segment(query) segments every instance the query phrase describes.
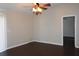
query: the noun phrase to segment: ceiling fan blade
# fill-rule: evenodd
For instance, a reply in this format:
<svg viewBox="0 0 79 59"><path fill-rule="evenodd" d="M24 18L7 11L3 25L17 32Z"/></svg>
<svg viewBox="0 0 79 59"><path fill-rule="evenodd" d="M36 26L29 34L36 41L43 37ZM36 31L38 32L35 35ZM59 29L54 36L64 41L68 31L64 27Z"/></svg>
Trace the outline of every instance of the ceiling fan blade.
<svg viewBox="0 0 79 59"><path fill-rule="evenodd" d="M51 7L51 4L47 3L49 4L40 4L39 7L46 10L50 5Z"/></svg>
<svg viewBox="0 0 79 59"><path fill-rule="evenodd" d="M49 3L47 4L44 5L46 6L51 6L51 4Z"/></svg>
<svg viewBox="0 0 79 59"><path fill-rule="evenodd" d="M42 8L43 10L47 10L47 8Z"/></svg>

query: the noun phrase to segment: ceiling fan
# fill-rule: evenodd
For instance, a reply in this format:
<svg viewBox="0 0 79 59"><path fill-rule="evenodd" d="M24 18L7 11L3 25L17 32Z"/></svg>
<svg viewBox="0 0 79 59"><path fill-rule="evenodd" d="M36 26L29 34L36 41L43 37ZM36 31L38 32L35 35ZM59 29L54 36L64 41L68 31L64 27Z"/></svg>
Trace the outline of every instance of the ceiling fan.
<svg viewBox="0 0 79 59"><path fill-rule="evenodd" d="M32 7L32 10L34 14L38 15L42 13L43 11L48 9L49 6L50 8L51 4L49 3L20 3L22 4L18 4L17 7L21 9L23 8Z"/></svg>
<svg viewBox="0 0 79 59"><path fill-rule="evenodd" d="M43 10L47 10L49 6L50 8L51 4L49 3L44 4L46 3L42 4L44 3L34 3L33 6L33 13L37 14L35 15L41 14Z"/></svg>

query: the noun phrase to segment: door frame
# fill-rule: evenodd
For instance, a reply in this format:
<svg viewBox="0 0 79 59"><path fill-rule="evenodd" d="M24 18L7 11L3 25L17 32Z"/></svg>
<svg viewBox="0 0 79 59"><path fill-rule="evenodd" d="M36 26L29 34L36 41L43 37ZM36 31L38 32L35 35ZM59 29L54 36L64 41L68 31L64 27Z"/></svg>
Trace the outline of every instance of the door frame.
<svg viewBox="0 0 79 59"><path fill-rule="evenodd" d="M4 20L4 32L5 36L4 34L5 39L4 37L5 42L4 40L4 47L6 47L2 49L4 50L0 50L0 53L6 50L7 50L7 22L6 15L4 13L0 13L0 16L2 16Z"/></svg>
<svg viewBox="0 0 79 59"><path fill-rule="evenodd" d="M61 23L61 27L62 37L62 43L64 46L63 34L63 18L65 17L69 17L74 16L75 17L74 22L75 20L75 30L74 28L75 32L75 36L74 34L75 38L74 39L75 43L74 41L74 47L76 47L76 28L77 20L77 16L75 15L65 15L64 17L63 15L61 21L62 19Z"/></svg>

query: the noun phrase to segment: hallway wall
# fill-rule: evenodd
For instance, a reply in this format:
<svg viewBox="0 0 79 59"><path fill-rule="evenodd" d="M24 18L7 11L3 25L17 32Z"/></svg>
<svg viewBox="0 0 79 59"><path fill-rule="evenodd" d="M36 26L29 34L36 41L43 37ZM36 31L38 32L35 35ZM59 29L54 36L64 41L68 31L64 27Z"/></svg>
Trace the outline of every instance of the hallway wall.
<svg viewBox="0 0 79 59"><path fill-rule="evenodd" d="M74 36L75 34L75 17L73 16L69 16L71 17L64 17L63 20L63 36L66 37L76 37Z"/></svg>

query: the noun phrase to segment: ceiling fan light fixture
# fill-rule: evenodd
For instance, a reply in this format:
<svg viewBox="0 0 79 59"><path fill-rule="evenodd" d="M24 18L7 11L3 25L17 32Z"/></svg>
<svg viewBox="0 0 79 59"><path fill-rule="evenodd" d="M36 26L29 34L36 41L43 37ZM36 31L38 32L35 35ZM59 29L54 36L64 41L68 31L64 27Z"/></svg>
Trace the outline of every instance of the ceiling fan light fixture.
<svg viewBox="0 0 79 59"><path fill-rule="evenodd" d="M38 12L42 12L43 10L43 8L42 10L39 6L37 9Z"/></svg>
<svg viewBox="0 0 79 59"><path fill-rule="evenodd" d="M33 7L33 12L37 12L38 11L34 8Z"/></svg>
<svg viewBox="0 0 79 59"><path fill-rule="evenodd" d="M48 3L49 4L44 4L34 3L33 8L33 13L37 14L35 15L41 14L43 10L45 10L50 6L52 6Z"/></svg>

